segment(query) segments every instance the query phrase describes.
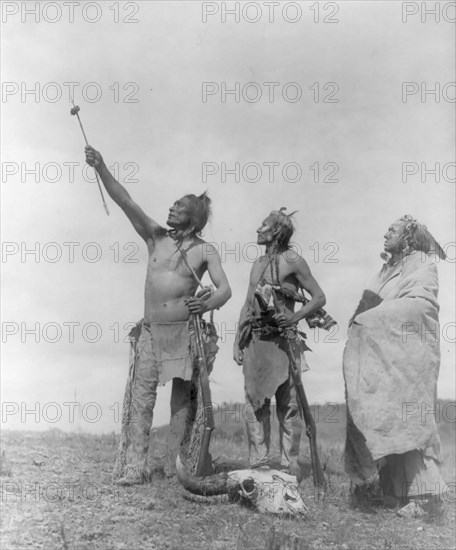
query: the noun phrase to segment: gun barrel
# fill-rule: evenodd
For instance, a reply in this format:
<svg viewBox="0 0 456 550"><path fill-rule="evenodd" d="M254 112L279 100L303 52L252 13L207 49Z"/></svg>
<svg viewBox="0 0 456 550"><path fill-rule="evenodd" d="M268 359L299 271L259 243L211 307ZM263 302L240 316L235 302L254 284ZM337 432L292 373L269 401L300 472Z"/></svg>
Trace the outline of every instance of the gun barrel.
<svg viewBox="0 0 456 550"><path fill-rule="evenodd" d="M309 443L311 454L313 481L315 486L324 488L326 485L326 480L319 459L316 441L316 429L314 420L312 416L308 402L297 366L295 356L288 335L285 334L286 345L289 362L289 368L290 374L296 389L297 399L301 414L304 418L306 426L306 432L309 439ZM281 313L281 308L274 287L272 293L275 309Z"/></svg>
<svg viewBox="0 0 456 550"><path fill-rule="evenodd" d="M211 435L215 425L213 413L206 359L201 335L200 318L196 313L193 317L193 322L198 355L199 378L204 411L204 426L196 472L198 476L205 475L209 475L213 473L212 459L209 450Z"/></svg>

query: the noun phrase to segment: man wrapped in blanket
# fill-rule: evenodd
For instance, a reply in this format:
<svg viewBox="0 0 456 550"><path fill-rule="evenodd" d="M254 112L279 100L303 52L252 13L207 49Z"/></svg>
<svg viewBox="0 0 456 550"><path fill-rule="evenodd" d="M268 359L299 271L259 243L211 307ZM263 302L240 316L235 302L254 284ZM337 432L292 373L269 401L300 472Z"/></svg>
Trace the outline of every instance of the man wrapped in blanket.
<svg viewBox="0 0 456 550"><path fill-rule="evenodd" d="M406 503L415 497L422 499L439 494L444 486L438 469L440 444L435 418L436 388L440 361L438 316L439 306L437 298L439 289L436 256L445 259L443 250L425 227L407 214L392 224L386 232L383 259L387 261L364 294L350 324L348 341L344 353L343 366L346 389L347 421L345 468L352 481L359 486L372 480L378 471L383 496L396 503Z"/></svg>

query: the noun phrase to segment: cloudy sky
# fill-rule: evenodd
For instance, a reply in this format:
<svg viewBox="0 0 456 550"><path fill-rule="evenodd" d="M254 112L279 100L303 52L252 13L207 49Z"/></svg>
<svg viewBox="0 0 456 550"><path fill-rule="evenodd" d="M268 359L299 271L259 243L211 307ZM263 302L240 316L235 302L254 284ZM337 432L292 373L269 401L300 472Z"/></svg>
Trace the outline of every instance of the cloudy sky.
<svg viewBox="0 0 456 550"><path fill-rule="evenodd" d="M121 211L108 199L111 216L105 214L92 172L84 167L83 137L75 117L70 116L72 89L90 143L99 150L122 184L151 217L164 224L169 206L184 193L208 190L213 202L213 218L205 230L205 239L217 243L234 297L215 317L221 332L220 352L212 379L213 402L243 401L243 372L231 359L234 327L244 300L251 263L259 254L254 231L270 210L284 206L297 211L295 242L327 296L327 309L340 324L334 334L307 332L312 353L307 356L311 369L304 378L310 402L343 401L342 354L349 320L366 283L380 267L384 233L390 223L407 212L424 222L446 250L450 261L439 263L440 282L442 363L438 389L441 398L454 399L454 283L454 95L454 29L446 12L437 23L409 3L407 15L402 2L320 2L294 2L238 4L238 16L223 12L221 3L193 1L73 2L66 7L43 1L34 15L35 2L3 2L2 55L2 371L3 427L37 429L119 430L118 413L128 368L128 346L124 340L131 323L141 318L147 256L145 246ZM157 425L166 423L169 415L169 386L160 390L155 419ZM69 401L80 403L72 423ZM227 8L236 10L236 2L225 2ZM39 415L25 414L35 407Z"/></svg>

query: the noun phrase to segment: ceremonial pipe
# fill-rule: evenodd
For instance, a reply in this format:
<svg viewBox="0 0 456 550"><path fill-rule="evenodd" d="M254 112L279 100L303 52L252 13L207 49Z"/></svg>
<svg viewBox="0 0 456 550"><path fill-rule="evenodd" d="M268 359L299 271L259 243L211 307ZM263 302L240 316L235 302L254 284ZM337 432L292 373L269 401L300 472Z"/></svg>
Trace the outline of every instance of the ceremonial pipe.
<svg viewBox="0 0 456 550"><path fill-rule="evenodd" d="M79 116L80 107L74 104L74 100L72 99L73 107L70 111L71 115L76 115L82 132L87 146L89 145L81 120ZM105 201L98 174L96 170L95 166L93 166L98 186L102 199L104 208L107 214L110 215L108 207Z"/></svg>

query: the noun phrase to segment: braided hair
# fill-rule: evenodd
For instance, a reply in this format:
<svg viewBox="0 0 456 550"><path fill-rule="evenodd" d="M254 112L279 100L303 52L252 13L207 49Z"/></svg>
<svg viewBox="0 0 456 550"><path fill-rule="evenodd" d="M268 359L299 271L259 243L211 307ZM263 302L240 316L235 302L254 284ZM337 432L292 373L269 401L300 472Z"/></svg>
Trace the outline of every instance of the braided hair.
<svg viewBox="0 0 456 550"><path fill-rule="evenodd" d="M275 248L282 250L288 250L290 241L295 229L293 222L290 218L297 212L295 211L289 214L286 213L286 207L281 207L279 211L275 210L270 213L269 217L272 218L272 229L274 230L279 229L275 239Z"/></svg>

